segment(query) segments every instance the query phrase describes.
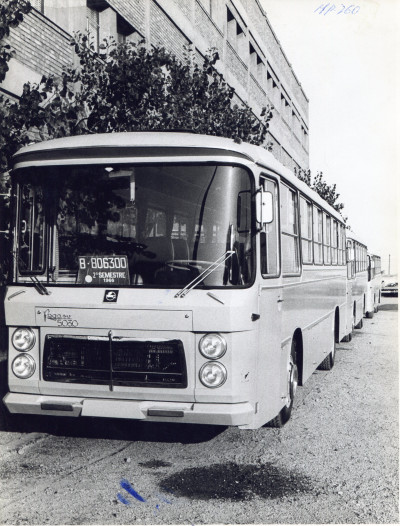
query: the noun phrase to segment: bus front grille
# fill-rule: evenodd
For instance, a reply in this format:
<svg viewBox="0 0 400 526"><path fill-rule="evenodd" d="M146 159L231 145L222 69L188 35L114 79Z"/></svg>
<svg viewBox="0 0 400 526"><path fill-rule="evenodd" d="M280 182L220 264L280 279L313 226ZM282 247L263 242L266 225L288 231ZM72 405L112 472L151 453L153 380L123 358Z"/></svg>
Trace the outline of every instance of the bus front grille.
<svg viewBox="0 0 400 526"><path fill-rule="evenodd" d="M44 381L84 384L91 384L117 386L163 387L172 388L187 388L186 366L183 345L180 340L158 341L139 341L98 338L86 338L71 336L47 335L45 339L43 365L43 377Z"/></svg>

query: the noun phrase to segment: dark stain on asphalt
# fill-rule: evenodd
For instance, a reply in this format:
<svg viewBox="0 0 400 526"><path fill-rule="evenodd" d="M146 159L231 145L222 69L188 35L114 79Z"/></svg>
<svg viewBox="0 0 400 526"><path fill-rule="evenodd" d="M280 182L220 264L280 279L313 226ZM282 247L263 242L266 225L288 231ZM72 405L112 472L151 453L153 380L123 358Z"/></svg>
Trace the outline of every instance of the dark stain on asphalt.
<svg viewBox="0 0 400 526"><path fill-rule="evenodd" d="M166 467L171 467L172 463L161 460L157 460L155 459L145 462L139 462L138 464L143 467L148 468L156 469Z"/></svg>
<svg viewBox="0 0 400 526"><path fill-rule="evenodd" d="M233 501L243 501L255 498L274 499L302 493L311 493L314 487L309 478L303 475L294 472L290 472L284 469L268 463L261 465L240 465L234 463L216 464L206 467L188 468L164 479L160 483L160 487L169 487L176 496L190 497L203 500L220 499L225 499Z"/></svg>

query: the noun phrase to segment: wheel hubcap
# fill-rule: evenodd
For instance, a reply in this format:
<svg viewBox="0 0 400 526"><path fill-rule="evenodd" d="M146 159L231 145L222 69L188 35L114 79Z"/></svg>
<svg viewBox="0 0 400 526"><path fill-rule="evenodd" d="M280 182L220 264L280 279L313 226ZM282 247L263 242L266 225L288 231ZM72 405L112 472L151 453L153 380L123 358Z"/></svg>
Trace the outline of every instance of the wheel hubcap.
<svg viewBox="0 0 400 526"><path fill-rule="evenodd" d="M298 370L297 365L293 362L293 358L291 356L290 361L289 367L288 386L288 398L287 402L286 407L290 407L295 397L296 392L298 384Z"/></svg>

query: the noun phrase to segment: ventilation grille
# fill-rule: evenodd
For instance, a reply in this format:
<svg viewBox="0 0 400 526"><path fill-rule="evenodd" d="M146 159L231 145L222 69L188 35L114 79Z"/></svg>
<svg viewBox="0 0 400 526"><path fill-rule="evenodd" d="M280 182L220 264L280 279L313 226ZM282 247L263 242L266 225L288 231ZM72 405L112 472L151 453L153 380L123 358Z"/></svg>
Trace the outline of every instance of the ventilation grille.
<svg viewBox="0 0 400 526"><path fill-rule="evenodd" d="M182 341L176 340L164 341L160 342L123 340L113 339L111 343L108 339L93 339L78 337L67 337L55 335L47 335L45 341L43 367L43 377L45 381L84 384L155 387L180 388L187 388L186 366Z"/></svg>

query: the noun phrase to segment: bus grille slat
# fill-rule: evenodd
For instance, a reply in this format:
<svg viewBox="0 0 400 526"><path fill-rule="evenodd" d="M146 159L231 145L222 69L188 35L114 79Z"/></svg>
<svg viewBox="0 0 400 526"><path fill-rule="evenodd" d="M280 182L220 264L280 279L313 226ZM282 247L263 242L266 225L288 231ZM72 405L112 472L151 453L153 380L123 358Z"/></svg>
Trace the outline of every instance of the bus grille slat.
<svg viewBox="0 0 400 526"><path fill-rule="evenodd" d="M187 387L186 366L183 345L180 340L174 340L158 342L148 341L128 341L112 340L112 375L113 385L125 386L183 388ZM110 365L109 342L105 340L92 340L76 337L70 337L54 335L47 335L45 339L43 366L43 377L44 381L84 384L107 385L110 380Z"/></svg>

